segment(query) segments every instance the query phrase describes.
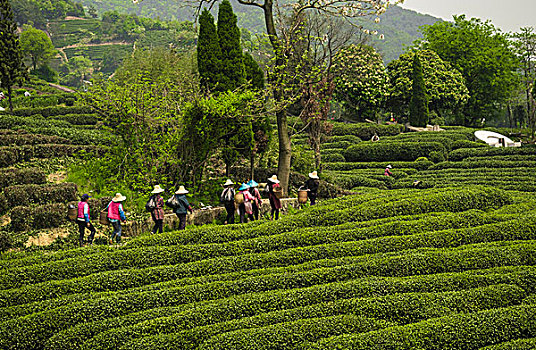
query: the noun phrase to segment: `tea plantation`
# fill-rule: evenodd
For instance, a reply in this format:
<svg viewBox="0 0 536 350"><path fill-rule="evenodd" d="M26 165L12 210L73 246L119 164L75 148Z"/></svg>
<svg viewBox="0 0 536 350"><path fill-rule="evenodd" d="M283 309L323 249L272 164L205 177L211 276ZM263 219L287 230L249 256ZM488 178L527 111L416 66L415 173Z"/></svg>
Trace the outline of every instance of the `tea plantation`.
<svg viewBox="0 0 536 350"><path fill-rule="evenodd" d="M403 133L398 125L381 126L336 124L323 144L324 178L354 193L283 216L279 221L259 221L242 225L193 227L185 231L139 236L120 246L97 245L76 249L49 251L12 251L0 255L0 349L437 349L532 349L536 347L536 209L535 148L498 149L473 141L471 129L451 128L442 132ZM75 184L46 181L56 162L76 162L79 157L98 157L110 141L93 114L55 99L48 107L44 101L18 108L13 115L0 115L0 214L9 213L11 230L25 231L65 225L65 202L78 198ZM20 102L32 104L32 100L73 98L57 94ZM393 177L382 175L387 164L392 164ZM380 135L380 142L366 142L375 132Z"/></svg>
<svg viewBox="0 0 536 350"><path fill-rule="evenodd" d="M50 180L49 175L82 158L99 157L105 150L112 138L98 124L96 115L91 113L87 108L75 106L76 95L71 93L60 93L45 85L36 84L31 88L15 90L14 108L13 114L0 114L0 216L5 218L0 226L0 236L4 238L17 236L4 231L21 232L59 227L66 224L66 202L77 200L79 196L76 184ZM32 91L32 97L23 96L26 90ZM99 201L93 201L94 204L100 205ZM21 239L28 238L24 234Z"/></svg>
<svg viewBox="0 0 536 350"><path fill-rule="evenodd" d="M8 349L411 349L529 348L536 338L536 202L531 194L472 185L419 190L403 189L359 194L328 201L273 222L260 221L245 225L203 226L188 230L140 237L116 248L102 246L53 252L14 252L2 255L0 283L0 348Z"/></svg>

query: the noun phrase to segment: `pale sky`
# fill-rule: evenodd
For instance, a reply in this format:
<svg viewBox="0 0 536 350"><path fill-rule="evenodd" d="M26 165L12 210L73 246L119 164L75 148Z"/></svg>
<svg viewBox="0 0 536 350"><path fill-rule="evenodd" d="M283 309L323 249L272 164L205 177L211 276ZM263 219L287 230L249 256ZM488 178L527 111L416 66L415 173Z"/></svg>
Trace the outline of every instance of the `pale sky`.
<svg viewBox="0 0 536 350"><path fill-rule="evenodd" d="M452 21L452 15L466 14L467 18L476 17L485 20L489 19L493 24L504 32L517 31L522 27L536 27L536 0L437 0L405 0L401 6L418 12L432 15L443 19Z"/></svg>

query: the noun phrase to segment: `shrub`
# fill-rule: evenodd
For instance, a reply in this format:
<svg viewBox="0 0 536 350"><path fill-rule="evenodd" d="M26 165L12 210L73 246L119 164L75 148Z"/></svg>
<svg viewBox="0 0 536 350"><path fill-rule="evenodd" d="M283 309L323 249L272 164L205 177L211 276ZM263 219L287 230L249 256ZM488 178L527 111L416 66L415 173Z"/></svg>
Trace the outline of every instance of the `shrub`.
<svg viewBox="0 0 536 350"><path fill-rule="evenodd" d="M362 141L361 140L360 138L354 135L343 135L325 136L325 134L322 138L322 142L339 142L344 141L348 142L352 144L356 144Z"/></svg>
<svg viewBox="0 0 536 350"><path fill-rule="evenodd" d="M536 348L536 338L531 338L527 339L518 339L510 341L481 348L481 350L532 350Z"/></svg>
<svg viewBox="0 0 536 350"><path fill-rule="evenodd" d="M329 142L321 144L321 149L345 149L352 145L352 143L348 141L337 141L333 142Z"/></svg>
<svg viewBox="0 0 536 350"><path fill-rule="evenodd" d="M27 231L33 229L41 229L58 227L67 222L66 215L66 206L63 204L55 203L53 204L47 204L39 206L31 207L24 206L14 207L10 214L11 218L11 226L14 231Z"/></svg>
<svg viewBox="0 0 536 350"><path fill-rule="evenodd" d="M39 347L51 336L59 330L68 328L78 323L94 321L161 306L164 299L167 307L187 303L184 297L193 300L207 300L208 295L202 295L195 288L187 290L183 287L170 289L154 290L133 294L123 293L88 300L5 322L0 325L0 346L25 349L29 344ZM257 313L272 311L285 308L309 305L323 301L338 300L343 294L348 298L384 294L408 292L422 290L429 291L431 287L430 277L417 276L413 278L406 278L391 286L380 283L377 277L370 278L371 283L365 284L361 279L340 284L321 285L308 288L266 292L255 294L244 294L237 297L206 302L198 308L190 308L185 305L186 314L179 314L179 319L171 320L174 328L182 331L186 324L199 325L209 320L213 322L223 316L227 318L243 317ZM448 251L444 249L433 251L421 251L399 256L376 256L372 259L368 256L362 257L361 273L378 276L439 273L467 269L478 269L513 264L531 264L534 260L534 243L487 246L478 249L474 247ZM468 277L454 285L444 280L439 283L434 283L434 291L459 289L462 284L473 283ZM222 262L208 261L201 261L209 270L195 274L204 275L218 265L218 272L224 273ZM234 261L229 267L234 271L246 267ZM251 260L251 256L247 260L250 265L259 268L263 265ZM190 275L194 273L193 266L185 267ZM158 329L167 329L166 324L158 323ZM101 346L114 346L100 341ZM416 284L415 278L420 278L421 282ZM475 277L482 281L486 276ZM300 259L300 255L295 255L293 259ZM48 268L47 272L52 273L54 269ZM81 266L72 266L73 270ZM249 283L251 287L257 286Z"/></svg>
<svg viewBox="0 0 536 350"><path fill-rule="evenodd" d="M3 193L6 199L8 207L23 206L27 206L33 204L58 203L65 203L76 199L77 187L75 183L62 183L60 184L50 184L42 185L32 184L11 186L4 188Z"/></svg>
<svg viewBox="0 0 536 350"><path fill-rule="evenodd" d="M404 348L427 349L458 349L462 350L477 349L495 343L516 339L521 335L532 337L536 336L536 305L522 305L482 311L475 313L453 315L424 321L414 324L389 328L384 330L360 334L346 335L324 339L317 343L304 345L309 349L397 349Z"/></svg>
<svg viewBox="0 0 536 350"><path fill-rule="evenodd" d="M386 125L381 125L365 123L353 124L338 123L334 123L333 128L331 132L332 135L340 136L351 135L359 137L362 140L370 140L374 134L376 134L381 137L382 136L390 136L400 134L404 130L404 126L396 124Z"/></svg>
<svg viewBox="0 0 536 350"><path fill-rule="evenodd" d="M450 169L467 169L486 168L490 168L494 169L499 168L532 168L536 167L536 161L504 161L489 159L483 159L476 161L468 161L466 160L458 162L451 161L443 162L430 166L429 170Z"/></svg>
<svg viewBox="0 0 536 350"><path fill-rule="evenodd" d="M52 106L54 107L30 108L18 108L14 109L12 115L26 117L36 115L38 114L44 117L48 117L52 116L72 114L86 114L91 113L91 109L89 107L75 106Z"/></svg>
<svg viewBox="0 0 536 350"><path fill-rule="evenodd" d="M328 163L324 164L324 169L328 170L339 171L346 171L358 169L380 169L383 171L387 165L392 165L393 168L403 168L405 169L410 168L418 170L426 170L435 163L429 161L424 157L420 157L425 159L423 159L412 162L401 162L397 161L393 162L388 161L380 162L340 162Z"/></svg>
<svg viewBox="0 0 536 350"><path fill-rule="evenodd" d="M55 116L54 115L53 119L62 120L74 125L96 125L98 121L98 118L96 114L65 114L67 115Z"/></svg>
<svg viewBox="0 0 536 350"><path fill-rule="evenodd" d="M6 187L14 185L35 184L44 184L46 181L46 176L43 170L36 168L24 168L22 169L0 169L0 191Z"/></svg>
<svg viewBox="0 0 536 350"><path fill-rule="evenodd" d="M396 143L382 143L381 141L376 143L367 143L363 142L357 145L352 146L345 150L343 154L346 160L351 162L368 161L413 161L420 157L429 157L431 152L446 153L446 149L442 144L434 142L418 142Z"/></svg>
<svg viewBox="0 0 536 350"><path fill-rule="evenodd" d="M451 146L452 151L453 150L463 148L484 148L489 146L485 143L481 142L475 142L467 140L458 140L454 142L453 142Z"/></svg>
<svg viewBox="0 0 536 350"><path fill-rule="evenodd" d="M35 134L8 134L6 135L0 135L0 146L14 146L33 145L46 143L53 144L69 144L72 142L67 139L55 136L51 136Z"/></svg>
<svg viewBox="0 0 536 350"><path fill-rule="evenodd" d="M451 151L448 155L449 160L454 161L459 161L469 157L488 157L510 155L534 155L535 152L534 149L528 148L513 148L491 147L486 147L482 148L462 148Z"/></svg>
<svg viewBox="0 0 536 350"><path fill-rule="evenodd" d="M327 162L345 162L345 159L343 155L339 153L333 152L327 152L328 150L326 150L326 152L328 153L322 153L322 161ZM329 150L330 151L335 151L333 150Z"/></svg>
<svg viewBox="0 0 536 350"><path fill-rule="evenodd" d="M444 152L432 151L429 154L429 158L431 162L437 163L445 161L445 154Z"/></svg>
<svg viewBox="0 0 536 350"><path fill-rule="evenodd" d="M85 153L89 153L98 156L104 154L105 149L97 146L73 145L63 144L37 144L32 146L31 145L8 147L0 147L0 167L7 167L21 162L28 161L33 158L38 158L42 159L60 157L70 157Z"/></svg>

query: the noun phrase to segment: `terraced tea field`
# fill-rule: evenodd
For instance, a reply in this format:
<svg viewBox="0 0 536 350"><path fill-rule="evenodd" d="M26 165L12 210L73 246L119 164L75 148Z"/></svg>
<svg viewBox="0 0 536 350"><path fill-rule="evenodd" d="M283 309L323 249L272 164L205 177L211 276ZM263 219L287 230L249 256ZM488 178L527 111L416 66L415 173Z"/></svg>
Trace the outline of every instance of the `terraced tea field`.
<svg viewBox="0 0 536 350"><path fill-rule="evenodd" d="M120 247L97 247L51 252L15 252L1 256L0 295L0 347L4 349L476 349L529 348L536 343L536 202L533 195L480 186L426 189L404 189L363 193L328 201L273 222L260 221L244 225L198 227L185 231L139 237Z"/></svg>

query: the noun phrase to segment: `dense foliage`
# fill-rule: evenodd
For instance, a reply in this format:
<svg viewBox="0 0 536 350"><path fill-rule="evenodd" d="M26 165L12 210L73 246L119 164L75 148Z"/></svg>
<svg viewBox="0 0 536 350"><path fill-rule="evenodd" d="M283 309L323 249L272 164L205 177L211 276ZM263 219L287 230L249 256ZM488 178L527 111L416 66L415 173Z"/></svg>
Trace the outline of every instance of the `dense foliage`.
<svg viewBox="0 0 536 350"><path fill-rule="evenodd" d="M343 103L346 115L361 120L365 118L376 119L375 113L382 107L388 94L388 77L381 57L371 46L354 45L341 49L334 58L334 65L333 69L336 76L336 84L335 95L337 100Z"/></svg>
<svg viewBox="0 0 536 350"><path fill-rule="evenodd" d="M421 47L435 51L444 60L449 62L463 75L470 97L464 109L464 119L457 122L466 125L473 125L494 112L497 105L506 101L515 83L517 64L515 56L511 50L506 35L502 33L488 21L484 22L475 18L469 20L462 16L454 16L454 22L441 22L423 28L424 40Z"/></svg>
<svg viewBox="0 0 536 350"><path fill-rule="evenodd" d="M383 348L382 343L397 349L410 342L424 349L473 349L515 341L533 332L534 308L534 244L535 238L534 201L492 188L469 186L464 189L406 190L364 194L325 202L277 221L222 227L208 226L182 231L140 237L119 248L100 247L43 253L9 253L0 260L4 272L0 278L0 344L6 349L161 349L165 348L242 349L266 349Z"/></svg>
<svg viewBox="0 0 536 350"><path fill-rule="evenodd" d="M19 39L17 33L17 27L13 18L13 14L9 0L0 0L0 47L2 48L0 52L0 77L0 87L7 90L7 95L9 102L9 108L13 111L12 94L12 89L14 85L23 81L26 70L23 61L23 57Z"/></svg>
<svg viewBox="0 0 536 350"><path fill-rule="evenodd" d="M428 98L428 102L430 110L439 116L447 117L451 116L460 111L469 98L469 94L464 82L462 75L447 62L442 60L436 53L430 50L418 50L420 51L410 52L400 56L399 58L388 65L388 70L390 86L388 101L388 105L389 109L398 114L407 115L411 98L412 75L412 63L414 56L418 56L422 65L424 84Z"/></svg>
<svg viewBox="0 0 536 350"><path fill-rule="evenodd" d="M414 125L420 127L424 127L428 124L429 118L428 99L428 95L424 81L422 65L418 55L414 55L412 67L412 82L411 97L409 105L409 121Z"/></svg>

